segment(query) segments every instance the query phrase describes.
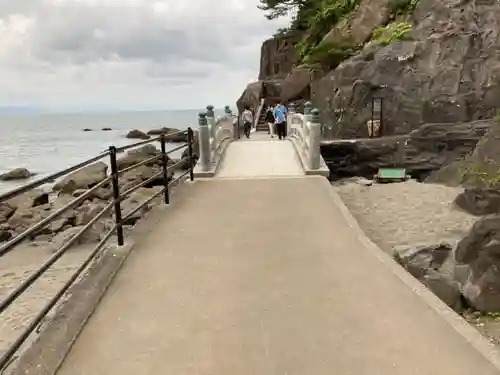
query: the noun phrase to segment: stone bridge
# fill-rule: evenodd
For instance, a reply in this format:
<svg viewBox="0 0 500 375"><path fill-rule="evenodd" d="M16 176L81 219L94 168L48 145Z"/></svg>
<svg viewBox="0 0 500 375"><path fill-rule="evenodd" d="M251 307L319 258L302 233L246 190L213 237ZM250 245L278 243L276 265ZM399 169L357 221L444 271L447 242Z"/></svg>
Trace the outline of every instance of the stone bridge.
<svg viewBox="0 0 500 375"><path fill-rule="evenodd" d="M201 113L199 121L200 158L194 172L195 178L168 207L152 212L132 242L109 251L79 284L51 323L20 359L14 374L103 375L202 375L396 375L439 374L443 375L500 374L497 353L477 332L395 263L365 236L327 180L328 171L319 153L320 132L317 111L305 114L291 113L288 119L289 137L284 140L270 139L266 133L254 132L249 140L240 138L230 116L218 119Z"/></svg>

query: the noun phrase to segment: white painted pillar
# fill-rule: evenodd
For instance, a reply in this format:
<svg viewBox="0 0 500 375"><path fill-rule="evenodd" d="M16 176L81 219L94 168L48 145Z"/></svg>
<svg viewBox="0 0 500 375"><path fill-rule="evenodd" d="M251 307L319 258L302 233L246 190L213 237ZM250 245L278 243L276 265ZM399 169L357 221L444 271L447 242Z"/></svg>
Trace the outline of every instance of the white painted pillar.
<svg viewBox="0 0 500 375"><path fill-rule="evenodd" d="M210 140L211 140L210 144L213 150L215 147L215 140L217 129L215 115L214 110L214 106L210 105L209 104L206 108L207 110L206 115L208 124L210 131Z"/></svg>
<svg viewBox="0 0 500 375"><path fill-rule="evenodd" d="M288 107L287 122L287 134L289 137L292 133L292 126L291 128L292 117L296 112L295 104L294 103L290 103Z"/></svg>
<svg viewBox="0 0 500 375"><path fill-rule="evenodd" d="M210 131L207 119L207 114L203 112L199 114L199 141L200 157L201 167L202 171L207 171L211 169L211 163L212 153L210 141Z"/></svg>
<svg viewBox="0 0 500 375"><path fill-rule="evenodd" d="M310 116L309 129L310 130L308 135L309 139L308 143L309 143L308 163L311 170L315 170L319 169L320 165L320 154L321 132L321 125L319 119L319 109L313 109Z"/></svg>

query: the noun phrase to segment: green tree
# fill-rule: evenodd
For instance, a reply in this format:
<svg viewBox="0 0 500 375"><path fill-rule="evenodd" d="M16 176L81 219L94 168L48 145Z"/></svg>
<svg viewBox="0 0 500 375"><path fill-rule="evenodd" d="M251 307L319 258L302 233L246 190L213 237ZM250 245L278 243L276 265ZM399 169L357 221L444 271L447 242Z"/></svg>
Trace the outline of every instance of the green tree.
<svg viewBox="0 0 500 375"><path fill-rule="evenodd" d="M266 17L271 20L283 16L287 15L290 11L295 10L299 11L312 4L314 0L260 0L261 5L257 7L262 10L267 12Z"/></svg>

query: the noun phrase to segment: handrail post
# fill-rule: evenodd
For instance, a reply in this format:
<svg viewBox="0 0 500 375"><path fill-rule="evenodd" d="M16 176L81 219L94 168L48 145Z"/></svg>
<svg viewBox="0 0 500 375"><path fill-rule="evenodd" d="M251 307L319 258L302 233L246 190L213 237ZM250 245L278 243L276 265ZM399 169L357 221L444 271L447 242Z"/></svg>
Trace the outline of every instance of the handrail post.
<svg viewBox="0 0 500 375"><path fill-rule="evenodd" d="M312 102L308 101L304 104L304 113L305 122L311 122Z"/></svg>
<svg viewBox="0 0 500 375"><path fill-rule="evenodd" d="M215 151L216 144L215 137L216 139L217 126L215 118L214 107L213 105L209 105L205 108L207 109L206 114L207 120L209 127L210 131L211 149Z"/></svg>
<svg viewBox="0 0 500 375"><path fill-rule="evenodd" d="M296 112L296 108L294 102L290 103L288 107L287 126L287 133L288 135L292 134L292 120L291 116L295 114Z"/></svg>
<svg viewBox="0 0 500 375"><path fill-rule="evenodd" d="M210 130L208 124L207 117L206 113L199 113L199 140L200 156L201 168L204 172L210 170L211 162L211 155L210 134Z"/></svg>
<svg viewBox="0 0 500 375"><path fill-rule="evenodd" d="M224 109L225 115L229 118L233 117L232 116L232 112L229 105L226 105Z"/></svg>
<svg viewBox="0 0 500 375"><path fill-rule="evenodd" d="M110 146L109 149L110 156L111 176L113 196L115 217L117 240L119 246L124 246L124 239L122 219L120 202L121 200L119 188L119 179L117 163L116 150L116 146Z"/></svg>
<svg viewBox="0 0 500 375"><path fill-rule="evenodd" d="M192 129L190 126L188 129L188 156L189 170L190 180L193 181L194 179L194 175L193 168L194 170L193 150L194 134Z"/></svg>
<svg viewBox="0 0 500 375"><path fill-rule="evenodd" d="M160 140L161 145L162 163L162 167L164 183L164 202L165 204L169 204L169 198L168 177L167 158L166 147L166 143L165 136L166 135L162 134Z"/></svg>
<svg viewBox="0 0 500 375"><path fill-rule="evenodd" d="M313 170L319 169L320 165L320 154L321 132L321 126L319 116L319 110L315 108L311 112L310 118L311 118L309 125L310 130L308 136L310 137L309 142L308 158L309 168Z"/></svg>

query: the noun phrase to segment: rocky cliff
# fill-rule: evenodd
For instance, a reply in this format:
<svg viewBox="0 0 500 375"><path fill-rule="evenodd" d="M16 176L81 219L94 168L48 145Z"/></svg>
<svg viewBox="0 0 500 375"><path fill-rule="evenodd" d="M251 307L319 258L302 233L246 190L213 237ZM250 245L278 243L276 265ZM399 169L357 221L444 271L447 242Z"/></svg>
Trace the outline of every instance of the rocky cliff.
<svg viewBox="0 0 500 375"><path fill-rule="evenodd" d="M319 34L312 26L302 34L271 39L263 43L259 78L262 82L271 80L274 91L283 101L310 100L320 109L322 122L334 125L334 135L341 138L367 137L366 122L371 114L370 103L373 95L383 96L384 126L385 135L407 134L424 123L465 122L492 117L498 106L496 99L500 94L500 3L493 0L360 0L351 2L352 6L342 10L341 16L333 18L332 24ZM343 119L339 122L331 115L339 108L345 109ZM329 0L328 4L336 5L339 1ZM243 94L240 104L246 101ZM258 94L265 97L262 89Z"/></svg>

